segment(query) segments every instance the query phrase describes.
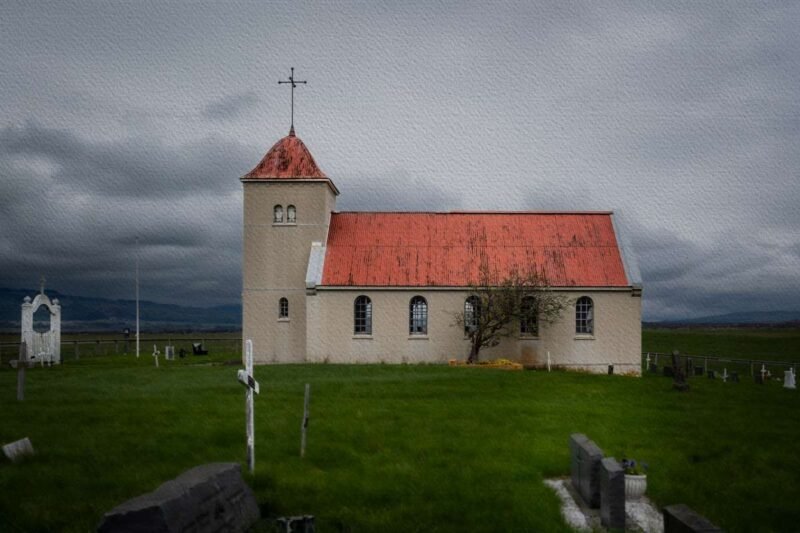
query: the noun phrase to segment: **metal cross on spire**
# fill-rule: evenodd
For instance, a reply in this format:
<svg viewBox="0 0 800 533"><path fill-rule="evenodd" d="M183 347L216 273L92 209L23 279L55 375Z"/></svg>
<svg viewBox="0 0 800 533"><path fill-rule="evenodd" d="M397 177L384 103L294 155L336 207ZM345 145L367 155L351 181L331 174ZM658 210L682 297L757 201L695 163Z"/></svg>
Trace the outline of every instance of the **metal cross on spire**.
<svg viewBox="0 0 800 533"><path fill-rule="evenodd" d="M294 99L293 97L295 88L297 84L306 84L308 81L298 81L294 79L294 69L295 68L291 67L291 73L288 80L278 81L279 84L291 84L291 122L290 135L294 136L293 115Z"/></svg>
<svg viewBox="0 0 800 533"><path fill-rule="evenodd" d="M44 275L41 275L40 280L40 293L43 294L44 294L44 290L45 284L46 279Z"/></svg>

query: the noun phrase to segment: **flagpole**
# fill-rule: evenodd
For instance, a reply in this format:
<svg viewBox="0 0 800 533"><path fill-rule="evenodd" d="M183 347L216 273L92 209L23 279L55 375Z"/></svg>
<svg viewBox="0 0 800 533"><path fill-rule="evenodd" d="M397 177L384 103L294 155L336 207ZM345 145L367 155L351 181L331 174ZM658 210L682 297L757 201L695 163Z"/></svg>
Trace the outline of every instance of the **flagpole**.
<svg viewBox="0 0 800 533"><path fill-rule="evenodd" d="M136 296L136 331L135 335L136 339L136 357L139 358L140 350L140 319L139 296L139 240L136 236L135 265L136 263L135 274Z"/></svg>

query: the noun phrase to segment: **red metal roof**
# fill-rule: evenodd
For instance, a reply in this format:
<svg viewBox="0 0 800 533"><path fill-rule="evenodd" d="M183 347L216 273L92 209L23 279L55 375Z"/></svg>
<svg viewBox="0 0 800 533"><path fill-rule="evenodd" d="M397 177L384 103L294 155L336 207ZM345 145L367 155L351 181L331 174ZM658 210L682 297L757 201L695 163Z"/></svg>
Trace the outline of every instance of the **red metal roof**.
<svg viewBox="0 0 800 533"><path fill-rule="evenodd" d="M332 214L327 243L322 280L323 286L463 287L478 281L479 268L482 259L502 276L514 269L524 273L533 265L544 271L552 287L629 287L609 211L582 213L493 212L475 213L456 212L450 213L344 212Z"/></svg>
<svg viewBox="0 0 800 533"><path fill-rule="evenodd" d="M275 143L256 167L243 177L243 179L291 179L295 178L310 179L327 179L326 175L320 170L306 146L295 134L293 128L288 135Z"/></svg>

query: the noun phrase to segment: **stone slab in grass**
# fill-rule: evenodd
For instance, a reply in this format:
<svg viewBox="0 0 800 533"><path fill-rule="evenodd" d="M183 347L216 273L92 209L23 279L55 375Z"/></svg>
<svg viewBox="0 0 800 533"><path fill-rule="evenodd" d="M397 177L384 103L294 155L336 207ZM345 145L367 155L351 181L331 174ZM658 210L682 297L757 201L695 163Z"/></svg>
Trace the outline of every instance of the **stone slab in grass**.
<svg viewBox="0 0 800 533"><path fill-rule="evenodd" d="M669 505L663 509L664 525L665 533L709 533L722 532L723 530L684 504Z"/></svg>
<svg viewBox="0 0 800 533"><path fill-rule="evenodd" d="M26 457L34 455L34 450L31 442L28 437L7 444L2 446L2 449L7 458L13 462L17 462Z"/></svg>
<svg viewBox="0 0 800 533"><path fill-rule="evenodd" d="M555 491L561 503L561 513L566 523L574 530L590 532L603 530L601 523L600 510L589 508L574 488L568 479L548 479L543 482ZM645 495L644 496L634 502L630 501L625 503L625 531L632 532L664 533L664 524L661 512Z"/></svg>
<svg viewBox="0 0 800 533"><path fill-rule="evenodd" d="M239 463L212 463L195 467L160 486L153 492L139 496L125 502L106 513L97 529L98 533L123 532L142 532L165 533L190 531L200 533L223 531L230 532L246 531L259 519L260 513L253 493L242 477Z"/></svg>
<svg viewBox="0 0 800 533"><path fill-rule="evenodd" d="M605 527L612 529L625 529L625 480L624 471L617 460L611 457L602 459L600 471L600 485L601 501L600 508L601 524Z"/></svg>
<svg viewBox="0 0 800 533"><path fill-rule="evenodd" d="M600 508L600 463L603 457L603 452L595 443L582 434L571 434L569 443L571 454L571 476L573 485L591 508Z"/></svg>

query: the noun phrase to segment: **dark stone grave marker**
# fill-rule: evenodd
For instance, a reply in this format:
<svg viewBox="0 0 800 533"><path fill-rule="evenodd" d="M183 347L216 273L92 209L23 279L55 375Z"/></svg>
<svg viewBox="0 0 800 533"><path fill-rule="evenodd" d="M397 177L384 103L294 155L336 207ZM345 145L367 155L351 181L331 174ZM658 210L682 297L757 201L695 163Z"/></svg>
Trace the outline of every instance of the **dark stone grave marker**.
<svg viewBox="0 0 800 533"><path fill-rule="evenodd" d="M198 466L163 484L153 492L136 497L121 504L105 514L97 529L98 533L143 532L175 533L180 532L209 533L222 531L233 532L248 531L259 518L260 514L253 492L242 479L241 468L238 463L213 463Z"/></svg>
<svg viewBox="0 0 800 533"><path fill-rule="evenodd" d="M625 530L625 486L624 471L620 464L612 457L602 459L600 470L600 511L601 523L605 528Z"/></svg>
<svg viewBox="0 0 800 533"><path fill-rule="evenodd" d="M714 378L715 380L716 375L714 370L708 370L707 373L708 378L713 380Z"/></svg>
<svg viewBox="0 0 800 533"><path fill-rule="evenodd" d="M700 515L684 504L678 504L664 507L663 511L664 523L664 533L711 533L724 531Z"/></svg>
<svg viewBox="0 0 800 533"><path fill-rule="evenodd" d="M573 485L587 504L592 508L598 508L600 504L600 465L603 455L602 450L592 441L582 434L573 434L570 439L570 446L572 459L571 470Z"/></svg>

